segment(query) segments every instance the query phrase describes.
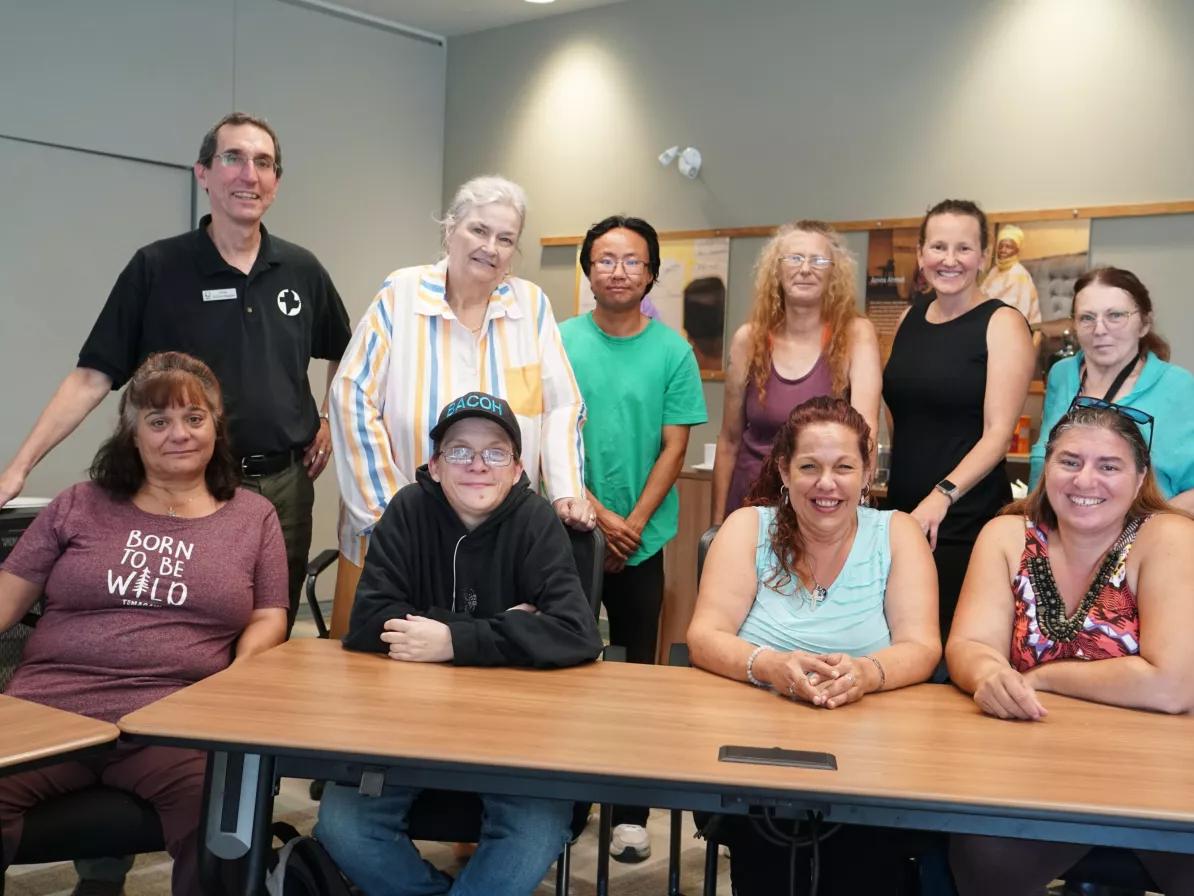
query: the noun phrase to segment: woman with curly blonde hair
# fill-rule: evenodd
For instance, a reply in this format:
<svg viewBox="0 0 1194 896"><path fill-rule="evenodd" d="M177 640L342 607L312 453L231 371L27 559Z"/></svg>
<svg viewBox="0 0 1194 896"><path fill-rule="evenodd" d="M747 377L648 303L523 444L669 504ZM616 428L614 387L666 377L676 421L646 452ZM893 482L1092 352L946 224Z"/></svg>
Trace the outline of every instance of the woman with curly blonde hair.
<svg viewBox="0 0 1194 896"><path fill-rule="evenodd" d="M865 419L872 432L877 432L881 385L879 347L873 324L858 312L854 260L841 235L823 221L803 220L781 226L761 253L757 265L754 303L747 323L737 329L732 339L725 385L724 410L713 473L713 522L719 525L728 514L741 507L771 448L773 439L793 407L821 394L845 398Z"/></svg>

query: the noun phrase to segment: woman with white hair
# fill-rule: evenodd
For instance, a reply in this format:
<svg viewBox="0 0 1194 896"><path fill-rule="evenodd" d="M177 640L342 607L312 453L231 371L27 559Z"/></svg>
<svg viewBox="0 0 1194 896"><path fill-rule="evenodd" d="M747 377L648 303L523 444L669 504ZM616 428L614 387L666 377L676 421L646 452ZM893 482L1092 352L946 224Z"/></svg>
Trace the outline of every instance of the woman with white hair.
<svg viewBox="0 0 1194 896"><path fill-rule="evenodd" d="M330 391L330 420L341 496L340 551L333 630L347 620L370 533L393 496L432 455L430 433L443 407L454 397L481 390L504 398L514 410L521 432L527 473L535 490L542 484L562 521L575 528L592 529L596 514L584 495L581 429L585 415L583 400L563 347L548 298L536 284L510 275L510 266L523 228L527 196L520 186L500 177L483 175L460 186L442 222L444 256L438 263L398 269L389 275L355 331Z"/></svg>

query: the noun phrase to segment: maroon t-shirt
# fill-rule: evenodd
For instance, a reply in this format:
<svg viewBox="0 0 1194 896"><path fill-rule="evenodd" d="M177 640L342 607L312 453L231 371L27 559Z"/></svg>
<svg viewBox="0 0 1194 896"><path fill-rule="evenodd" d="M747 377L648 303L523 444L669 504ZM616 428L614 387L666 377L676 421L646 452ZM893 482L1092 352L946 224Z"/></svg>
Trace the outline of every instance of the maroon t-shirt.
<svg viewBox="0 0 1194 896"><path fill-rule="evenodd" d="M25 647L22 658L5 694L111 722L229 666L232 647L257 608L288 608L287 568L281 530L273 505L261 496L240 489L222 508L207 516L193 519L147 513L128 500L115 500L90 481L69 487L39 514L3 564L5 570L27 581L45 585L45 611Z"/></svg>

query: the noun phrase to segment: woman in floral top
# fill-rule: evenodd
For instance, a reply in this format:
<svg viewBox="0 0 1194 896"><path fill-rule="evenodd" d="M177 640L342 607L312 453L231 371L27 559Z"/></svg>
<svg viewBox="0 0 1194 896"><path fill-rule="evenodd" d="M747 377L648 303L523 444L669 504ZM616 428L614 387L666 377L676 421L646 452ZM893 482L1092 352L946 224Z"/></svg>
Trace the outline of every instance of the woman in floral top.
<svg viewBox="0 0 1194 896"><path fill-rule="evenodd" d="M1165 501L1151 469L1148 442L1153 421L1146 413L1080 397L1049 434L1043 477L1035 490L984 527L971 560L946 652L951 677L986 713L1004 719L1037 720L1048 714L1045 692L1143 710L1185 714L1194 708L1194 653L1189 620L1194 612L1194 521ZM956 835L951 840L951 863L961 896L1040 894L1051 879L1062 877L1090 848L1082 845ZM1165 893L1194 893L1194 856L1136 851Z"/></svg>

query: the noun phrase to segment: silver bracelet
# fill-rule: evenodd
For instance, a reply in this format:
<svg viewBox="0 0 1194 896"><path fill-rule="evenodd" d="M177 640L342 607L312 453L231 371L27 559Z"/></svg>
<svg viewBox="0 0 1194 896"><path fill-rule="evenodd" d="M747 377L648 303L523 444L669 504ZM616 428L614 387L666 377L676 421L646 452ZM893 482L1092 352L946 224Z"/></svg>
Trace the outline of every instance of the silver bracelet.
<svg viewBox="0 0 1194 896"><path fill-rule="evenodd" d="M753 685L757 687L766 687L767 685L756 678L753 673L753 664L760 653L766 650L773 650L773 648L766 646L758 646L751 654L747 662L746 671L748 681Z"/></svg>
<svg viewBox="0 0 1194 896"><path fill-rule="evenodd" d="M879 681L876 690L876 692L883 690L886 678L885 676L885 672L881 664L874 656L868 655L864 655L864 658L869 660L874 664L878 671L879 675Z"/></svg>

